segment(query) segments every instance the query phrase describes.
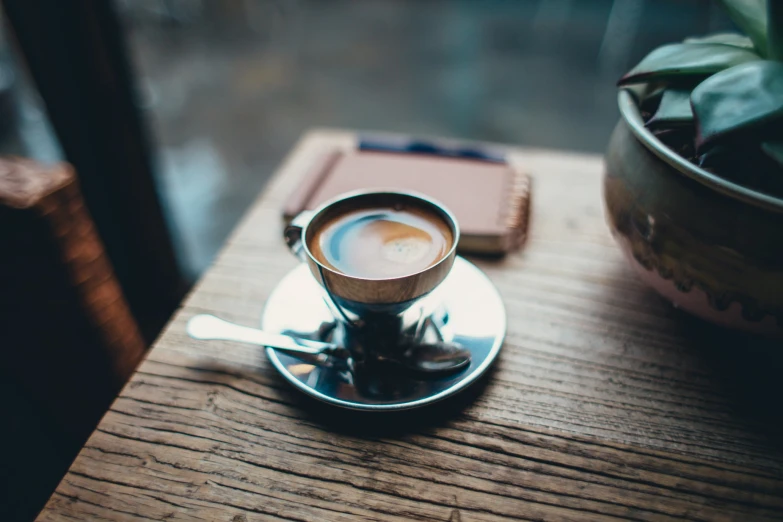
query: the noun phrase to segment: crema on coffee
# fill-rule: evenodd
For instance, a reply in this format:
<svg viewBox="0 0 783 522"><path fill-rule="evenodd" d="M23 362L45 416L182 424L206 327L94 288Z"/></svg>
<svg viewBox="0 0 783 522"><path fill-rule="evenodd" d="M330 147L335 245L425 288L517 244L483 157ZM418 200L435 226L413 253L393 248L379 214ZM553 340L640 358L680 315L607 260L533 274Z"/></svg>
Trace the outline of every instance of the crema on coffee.
<svg viewBox="0 0 783 522"><path fill-rule="evenodd" d="M365 278L390 278L406 276L423 270L435 264L448 254L453 244L453 236L450 227L438 214L419 207L407 206L401 207L352 209L332 216L318 227L308 244L310 251L319 262L332 269L350 276Z"/></svg>

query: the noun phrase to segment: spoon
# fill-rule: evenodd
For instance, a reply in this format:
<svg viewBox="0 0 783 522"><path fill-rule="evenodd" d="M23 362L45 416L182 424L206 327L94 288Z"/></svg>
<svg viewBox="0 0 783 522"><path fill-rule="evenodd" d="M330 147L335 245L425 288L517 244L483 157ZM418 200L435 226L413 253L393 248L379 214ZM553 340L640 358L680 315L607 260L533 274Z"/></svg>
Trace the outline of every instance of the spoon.
<svg viewBox="0 0 783 522"><path fill-rule="evenodd" d="M203 340L224 340L241 342L273 348L289 354L306 354L316 356L331 356L346 360L350 359L350 353L346 348L330 343L299 338L269 332L232 323L207 314L199 314L190 319L185 330L193 338ZM453 372L467 366L471 359L470 352L459 344L444 342L412 345L404 351L399 359L383 358L384 362L394 362L413 372L429 374Z"/></svg>

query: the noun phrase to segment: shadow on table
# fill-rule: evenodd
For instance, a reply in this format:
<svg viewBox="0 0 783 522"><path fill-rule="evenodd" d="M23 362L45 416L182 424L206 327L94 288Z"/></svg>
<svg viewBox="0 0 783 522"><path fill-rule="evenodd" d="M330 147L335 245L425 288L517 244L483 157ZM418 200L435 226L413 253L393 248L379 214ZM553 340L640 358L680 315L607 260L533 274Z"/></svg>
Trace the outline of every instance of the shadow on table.
<svg viewBox="0 0 783 522"><path fill-rule="evenodd" d="M717 387L730 399L736 414L745 419L768 438L778 449L783 449L783 340L759 337L718 327L687 315L683 312L676 312L677 319L688 348L694 352L710 371Z"/></svg>
<svg viewBox="0 0 783 522"><path fill-rule="evenodd" d="M667 365L666 359L687 356L690 364L696 364L707 373L708 385L721 396L726 408L750 431L762 434L779 450L783 450L783 339L766 338L717 326L693 316L673 306L670 302L642 284L625 263L618 261L617 273L637 288L625 294L623 304L627 309L639 311L639 323L634 325L635 315L624 314L627 326L642 332L650 330L649 317L654 316L667 322L666 332L673 335L673 343L666 343L672 351L661 352L661 365ZM611 299L607 298L605 310L595 309L597 316L613 317L617 315L616 303L609 307Z"/></svg>

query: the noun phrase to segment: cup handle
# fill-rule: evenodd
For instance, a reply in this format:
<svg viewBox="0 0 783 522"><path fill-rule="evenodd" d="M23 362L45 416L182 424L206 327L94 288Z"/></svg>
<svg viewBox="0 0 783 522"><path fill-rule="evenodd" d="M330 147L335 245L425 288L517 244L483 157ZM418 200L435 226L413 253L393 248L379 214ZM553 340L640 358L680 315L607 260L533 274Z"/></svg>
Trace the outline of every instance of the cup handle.
<svg viewBox="0 0 783 522"><path fill-rule="evenodd" d="M313 211L303 211L292 219L290 223L284 228L284 238L287 245L292 253L301 260L305 260L306 256L303 241L303 230L309 222L313 215Z"/></svg>

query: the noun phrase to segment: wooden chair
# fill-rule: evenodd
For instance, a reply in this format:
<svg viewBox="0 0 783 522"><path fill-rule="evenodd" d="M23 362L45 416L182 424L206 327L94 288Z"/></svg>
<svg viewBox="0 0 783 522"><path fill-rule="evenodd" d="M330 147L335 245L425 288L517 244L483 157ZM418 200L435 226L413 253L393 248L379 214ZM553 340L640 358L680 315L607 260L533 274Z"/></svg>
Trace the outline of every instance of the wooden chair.
<svg viewBox="0 0 783 522"><path fill-rule="evenodd" d="M0 158L0 354L0 389L7 404L4 426L7 455L0 473L0 493L0 520L28 519L42 506L83 444L143 355L145 343L127 304L83 200L74 170L68 165L45 166L26 159Z"/></svg>

